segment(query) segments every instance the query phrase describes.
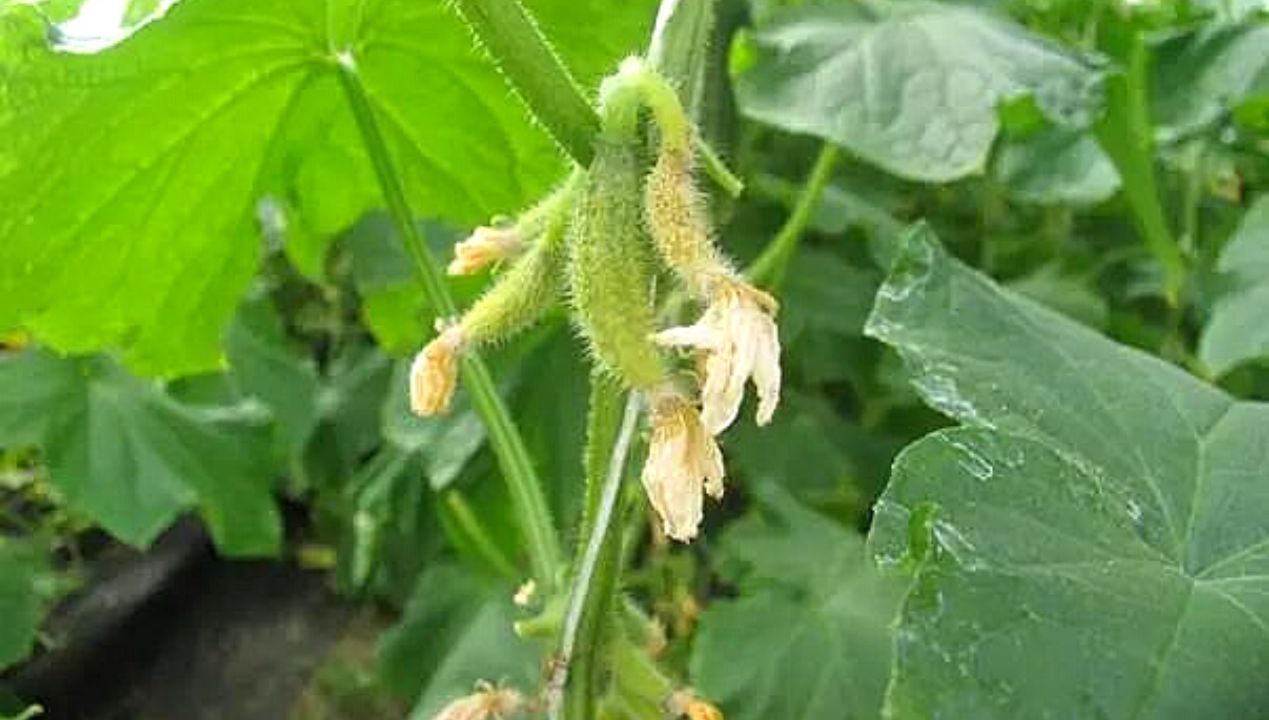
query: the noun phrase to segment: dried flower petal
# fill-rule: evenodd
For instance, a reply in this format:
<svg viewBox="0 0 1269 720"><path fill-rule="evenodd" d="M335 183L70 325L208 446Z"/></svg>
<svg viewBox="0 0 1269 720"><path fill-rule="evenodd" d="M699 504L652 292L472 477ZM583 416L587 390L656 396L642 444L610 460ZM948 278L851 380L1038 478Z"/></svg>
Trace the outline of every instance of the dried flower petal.
<svg viewBox="0 0 1269 720"><path fill-rule="evenodd" d="M703 492L717 499L723 496L724 467L721 452L713 438L706 430L695 407L675 391L664 391L654 399L651 417L652 429L648 455L641 478L650 502L661 519L666 536L686 543L696 537L702 517Z"/></svg>
<svg viewBox="0 0 1269 720"><path fill-rule="evenodd" d="M712 300L701 318L691 326L670 328L654 335L654 341L663 346L692 348L704 353L704 380L702 386L702 421L713 435L721 434L735 419L742 403L746 381L752 380L758 395L757 423L762 426L769 422L778 404L781 384L780 347L777 327L773 317L777 305L769 295L737 280L715 282L711 292Z"/></svg>
<svg viewBox="0 0 1269 720"><path fill-rule="evenodd" d="M687 718L687 720L724 720L724 716L721 710L711 703L701 698L689 690L680 690L672 694L667 703L667 708L672 716L678 718Z"/></svg>
<svg viewBox="0 0 1269 720"><path fill-rule="evenodd" d="M536 594L537 587L534 579L528 579L518 587L513 597L513 601L516 606L521 608L528 607L533 601Z"/></svg>
<svg viewBox="0 0 1269 720"><path fill-rule="evenodd" d="M435 716L433 720L504 720L519 712L524 706L524 697L514 689L495 686L485 681L481 681L476 684L475 692L453 701L446 706Z"/></svg>
<svg viewBox="0 0 1269 720"><path fill-rule="evenodd" d="M463 334L459 325L446 328L417 354L410 369L410 400L412 412L421 416L430 416L445 412L449 407L457 382L458 359L463 347Z"/></svg>
<svg viewBox="0 0 1269 720"><path fill-rule="evenodd" d="M495 227L484 226L476 228L469 237L454 245L454 258L448 266L447 271L449 275L468 275L476 273L497 262L514 256L519 253L523 245L523 239L517 227Z"/></svg>

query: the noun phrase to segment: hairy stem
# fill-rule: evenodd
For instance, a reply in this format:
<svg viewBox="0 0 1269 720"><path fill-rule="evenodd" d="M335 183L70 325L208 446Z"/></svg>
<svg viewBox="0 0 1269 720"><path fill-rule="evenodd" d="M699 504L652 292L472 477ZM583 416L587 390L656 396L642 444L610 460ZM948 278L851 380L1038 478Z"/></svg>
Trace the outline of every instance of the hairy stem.
<svg viewBox="0 0 1269 720"><path fill-rule="evenodd" d="M629 454L639 417L639 396L630 394L620 415L619 431L616 412L620 407L621 390L613 381L596 373L593 379L586 459L588 488L587 531L576 564L558 649L557 663L549 681L548 709L551 720L588 720L596 715L602 655L608 645L607 630L618 583L622 541L618 507Z"/></svg>
<svg viewBox="0 0 1269 720"><path fill-rule="evenodd" d="M765 285L771 289L777 289L783 282L788 264L794 255L802 237L829 180L839 155L836 145L824 143L790 215L775 237L745 272L754 283Z"/></svg>
<svg viewBox="0 0 1269 720"><path fill-rule="evenodd" d="M526 446L497 390L487 367L477 353L469 352L464 355L463 370L465 385L471 394L473 405L485 424L508 486L517 519L524 537L533 575L547 590L555 585L562 562L562 553L546 500ZM395 167L352 58L341 57L338 63L338 75L353 113L393 222L413 262L426 298L440 317L456 315L457 307L447 288L437 262L431 253L409 207L401 178Z"/></svg>
<svg viewBox="0 0 1269 720"><path fill-rule="evenodd" d="M594 154L593 142L600 128L599 118L564 64L551 47L533 19L518 0L454 0L453 5L534 115L573 159L583 166L588 165Z"/></svg>

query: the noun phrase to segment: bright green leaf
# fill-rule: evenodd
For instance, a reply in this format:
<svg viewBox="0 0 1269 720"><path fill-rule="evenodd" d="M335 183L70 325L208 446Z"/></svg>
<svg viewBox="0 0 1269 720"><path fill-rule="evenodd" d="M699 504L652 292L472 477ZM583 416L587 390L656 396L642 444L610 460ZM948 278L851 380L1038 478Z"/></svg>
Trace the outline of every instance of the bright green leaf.
<svg viewBox="0 0 1269 720"><path fill-rule="evenodd" d="M58 54L44 47L44 29L33 13L9 9L0 20L0 248L0 328L20 321L51 346L73 353L123 345L130 365L145 372L172 375L218 368L220 337L258 261L255 204L267 194L291 198L294 186L309 187L304 159L333 147L366 164L336 76L336 62L354 62L418 214L468 223L517 208L557 179L562 169L555 147L508 91L502 78L474 49L469 33L441 0L382 0L378 2L262 3L255 0L185 0L127 41L97 55ZM651 3L531 2L547 32L584 82L590 84L635 43L651 18Z"/></svg>
<svg viewBox="0 0 1269 720"><path fill-rule="evenodd" d="M925 229L918 229L879 294L869 331L904 355L915 386L929 404L962 422L962 427L936 433L906 448L879 503L869 543L880 559L909 566L915 574L901 614L887 711L895 718L960 717L1150 718L1255 717L1269 702L1269 498L1269 405L1235 400L1159 359L1128 348L1003 289L948 256Z"/></svg>
<svg viewBox="0 0 1269 720"><path fill-rule="evenodd" d="M1101 73L1091 62L993 15L965 6L913 0L868 6L853 2L786 11L738 46L733 58L740 107L750 116L789 131L809 133L838 143L857 155L897 175L922 181L947 181L982 170L999 127L998 106L1023 95L1033 95L1037 106L1052 122L1080 126L1089 124L1098 105Z"/></svg>
<svg viewBox="0 0 1269 720"><path fill-rule="evenodd" d="M1199 343L1199 356L1207 367L1218 376L1245 361L1269 356L1269 324L1265 321L1269 313L1269 195L1264 195L1247 211L1233 237L1223 249L1217 269L1228 275L1234 286L1217 300Z"/></svg>
<svg viewBox="0 0 1269 720"><path fill-rule="evenodd" d="M855 720L878 717L890 665L890 625L901 586L881 576L867 559L858 535L803 507L781 492L766 493L766 509L735 524L721 539L719 565L740 586L741 596L734 600L716 600L702 615L691 662L692 678L704 695L722 704L727 717L736 720L765 720L769 718L837 718Z"/></svg>
<svg viewBox="0 0 1269 720"><path fill-rule="evenodd" d="M40 404L28 406L17 416L27 424L0 423L0 446L35 440L43 447L51 479L71 506L125 542L145 546L183 510L198 507L221 551L238 556L275 553L280 543L280 521L272 496L271 465L259 426L231 409L195 408L177 403L152 385L136 379L105 359L64 359L34 349L17 355L0 356L0 398L23 398L30 388L37 389Z"/></svg>

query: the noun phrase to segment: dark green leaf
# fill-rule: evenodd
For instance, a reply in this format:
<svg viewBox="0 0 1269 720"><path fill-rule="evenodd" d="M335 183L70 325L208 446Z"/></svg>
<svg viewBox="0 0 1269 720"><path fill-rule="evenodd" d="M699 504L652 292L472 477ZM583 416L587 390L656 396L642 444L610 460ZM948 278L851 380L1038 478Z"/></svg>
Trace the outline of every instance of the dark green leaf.
<svg viewBox="0 0 1269 720"><path fill-rule="evenodd" d="M282 456L287 462L300 456L320 420L319 401L319 379L311 358L290 345L274 306L267 299L257 298L244 303L240 308L227 334L225 345L231 369L231 380L241 396L257 398L267 406L274 419L278 443Z"/></svg>
<svg viewBox="0 0 1269 720"><path fill-rule="evenodd" d="M401 623L385 636L379 652L381 673L387 686L403 696L417 698L411 717L426 720L432 717L449 701L472 692L478 679L492 682L507 681L525 690L538 674L538 656L536 648L516 636L511 626L515 618L511 597L515 588L491 581L453 564L438 564L429 569L419 580Z"/></svg>
<svg viewBox="0 0 1269 720"><path fill-rule="evenodd" d="M276 553L280 542L280 521L271 495L272 477L265 434L256 420L232 408L195 408L177 403L149 384L132 377L106 359L63 359L43 351L34 350L0 358L0 398L21 398L34 388L41 404L26 406L18 416L23 425L0 424L0 446L36 440L44 449L52 482L61 490L71 508L82 513L124 541L144 546L184 510L197 506L221 549L228 554L245 555Z"/></svg>
<svg viewBox="0 0 1269 720"><path fill-rule="evenodd" d="M32 649L43 613L43 600L35 587L41 566L28 548L13 541L0 537L0 617L5 618L0 624L0 669L25 658Z"/></svg>
<svg viewBox="0 0 1269 720"><path fill-rule="evenodd" d="M1154 100L1154 116L1168 140L1184 135L1217 121L1226 113L1251 100L1269 95L1269 26L1258 22L1232 26L1213 26L1189 35L1178 36L1163 43L1155 49L1156 60L1153 74Z"/></svg>
<svg viewBox="0 0 1269 720"><path fill-rule="evenodd" d="M905 356L915 385L929 404L962 422L963 427L936 433L908 447L896 462L891 484L878 504L870 544L883 560L910 566L915 576L901 614L888 707L891 716L1129 718L1255 717L1269 702L1264 674L1269 658L1269 405L1238 401L1152 356L1115 344L1084 327L1002 289L948 256L925 229L917 229L881 292L868 329Z"/></svg>
<svg viewBox="0 0 1269 720"><path fill-rule="evenodd" d="M783 13L734 50L733 57L740 108L750 116L789 131L810 133L841 144L861 157L897 175L915 180L946 181L982 170L999 127L997 108L1004 102L1029 94L1049 119L1062 124L1087 125L1097 107L1101 74L1092 63L990 14L964 6L911 0L870 6L848 3L799 9Z"/></svg>
<svg viewBox="0 0 1269 720"><path fill-rule="evenodd" d="M1223 250L1217 268L1229 277L1232 287L1217 300L1200 341L1199 356L1207 367L1216 375L1224 374L1240 363L1249 360L1269 356L1269 304L1269 194L1260 198L1245 215L1238 229Z"/></svg>
<svg viewBox="0 0 1269 720"><path fill-rule="evenodd" d="M859 536L802 507L782 492L766 493L767 508L738 523L722 537L719 564L741 586L739 599L715 601L702 616L691 660L692 677L703 694L721 703L727 717L736 720L766 720L770 718L836 718L856 720L878 717L890 665L890 624L899 595L900 585L881 576L867 559Z"/></svg>
<svg viewBox="0 0 1269 720"><path fill-rule="evenodd" d="M1088 205L1100 202L1112 196L1120 187L1120 178L1113 164L1093 137L1087 133L1068 129L1051 129L1023 139L1011 140L1005 144L995 162L994 169L997 178L1005 184L1011 196L1022 201L1044 204Z"/></svg>

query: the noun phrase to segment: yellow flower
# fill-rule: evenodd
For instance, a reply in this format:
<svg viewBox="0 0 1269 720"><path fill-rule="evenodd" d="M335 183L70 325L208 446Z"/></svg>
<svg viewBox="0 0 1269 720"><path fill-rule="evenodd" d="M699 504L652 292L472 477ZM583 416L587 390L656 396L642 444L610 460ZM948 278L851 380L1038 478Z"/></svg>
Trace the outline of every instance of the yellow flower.
<svg viewBox="0 0 1269 720"><path fill-rule="evenodd" d="M762 426L769 422L778 404L781 384L780 347L777 327L773 317L778 307L774 299L762 291L733 278L720 278L715 281L710 291L711 300L703 316L693 325L668 329L654 335L654 340L661 346L694 348L704 354L704 377L701 390L703 423L711 434L720 434L736 419L742 401L746 382L752 380L758 395L757 423Z"/></svg>
<svg viewBox="0 0 1269 720"><path fill-rule="evenodd" d="M651 437L648 454L641 478L650 502L661 519L666 536L686 543L696 537L702 517L703 492L717 499L723 496L724 465L721 452L713 438L706 430L695 407L676 391L664 389L654 396L651 416Z"/></svg>
<svg viewBox="0 0 1269 720"><path fill-rule="evenodd" d="M523 244L523 239L517 227L493 227L483 226L477 228L469 237L454 245L454 257L447 269L449 275L468 275L476 273L488 266L500 261L513 257L521 251Z"/></svg>
<svg viewBox="0 0 1269 720"><path fill-rule="evenodd" d="M410 370L410 399L412 412L421 416L430 416L445 412L449 406L457 383L458 359L465 343L461 326L453 325L444 329L416 355Z"/></svg>
<svg viewBox="0 0 1269 720"><path fill-rule="evenodd" d="M519 712L525 705L523 696L515 690L510 688L497 687L485 681L478 681L474 692L451 702L435 716L433 720L504 720Z"/></svg>

